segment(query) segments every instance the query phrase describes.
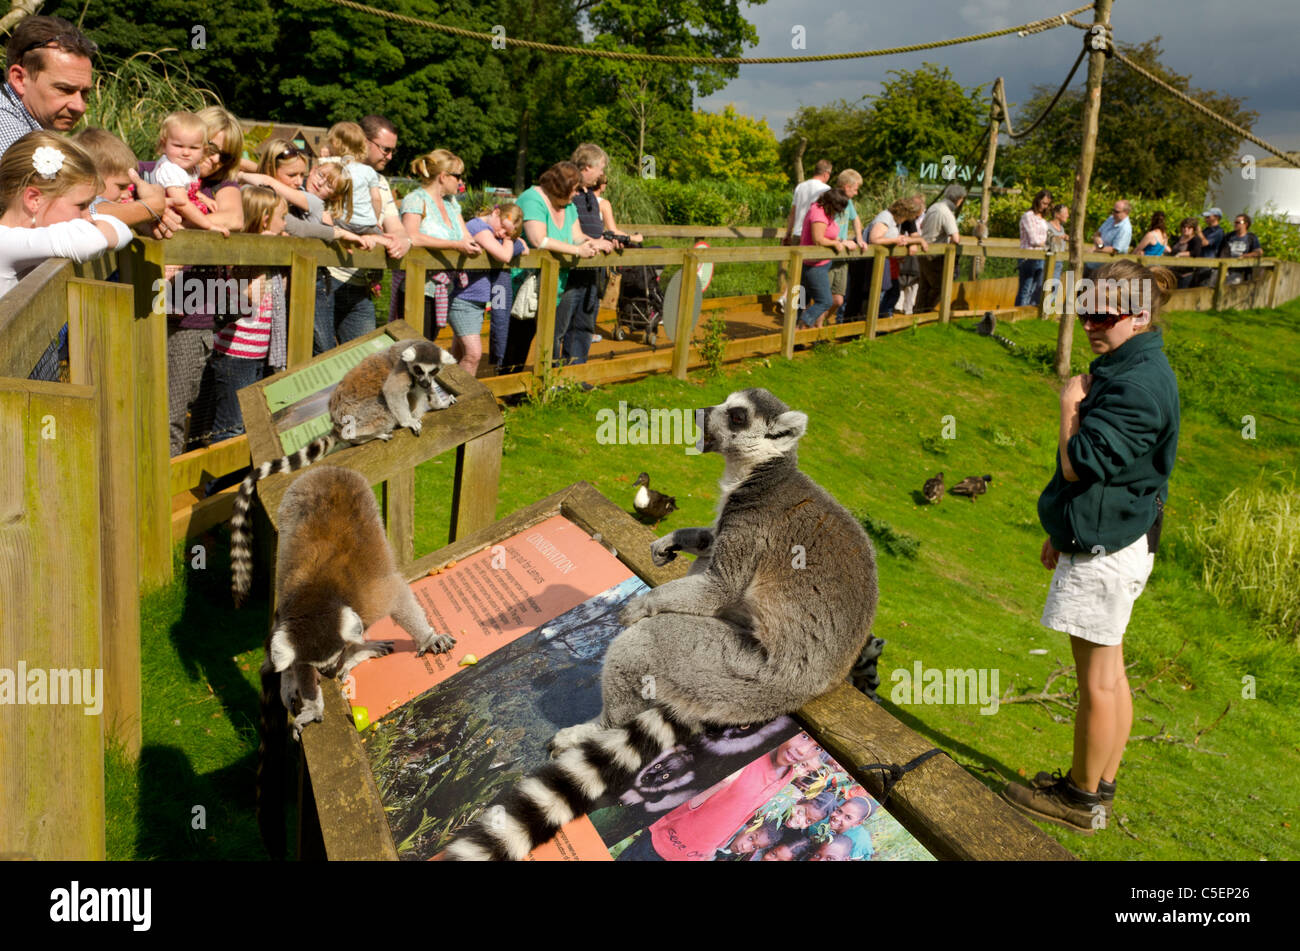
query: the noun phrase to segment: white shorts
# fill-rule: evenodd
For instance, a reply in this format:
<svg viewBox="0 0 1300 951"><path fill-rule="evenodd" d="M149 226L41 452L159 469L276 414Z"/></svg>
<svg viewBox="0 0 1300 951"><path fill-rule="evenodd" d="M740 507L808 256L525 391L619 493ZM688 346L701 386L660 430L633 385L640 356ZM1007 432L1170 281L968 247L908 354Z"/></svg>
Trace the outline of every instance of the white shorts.
<svg viewBox="0 0 1300 951"><path fill-rule="evenodd" d="M1093 553L1061 554L1053 576L1041 622L1045 626L1102 646L1121 645L1134 603L1143 590L1154 563L1145 534L1124 549L1109 554Z"/></svg>

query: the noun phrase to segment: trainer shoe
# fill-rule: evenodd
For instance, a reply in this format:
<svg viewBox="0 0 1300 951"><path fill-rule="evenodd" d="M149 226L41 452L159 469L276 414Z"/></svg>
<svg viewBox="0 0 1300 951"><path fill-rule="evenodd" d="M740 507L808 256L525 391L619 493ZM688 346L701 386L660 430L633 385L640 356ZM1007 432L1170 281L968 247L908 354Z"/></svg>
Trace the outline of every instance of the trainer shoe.
<svg viewBox="0 0 1300 951"><path fill-rule="evenodd" d="M1067 774L1049 786L1035 788L1011 782L1002 792L1002 797L1015 808L1033 819L1050 822L1084 835L1092 835L1095 828L1105 828L1106 815L1097 793L1092 793L1076 788Z"/></svg>
<svg viewBox="0 0 1300 951"><path fill-rule="evenodd" d="M1099 780L1097 794L1105 810L1108 821L1113 814L1113 805L1116 789L1116 783ZM1062 774L1058 769L1050 773L1043 771L1038 772L1030 783L1033 788L1042 788L1053 785L1062 778Z"/></svg>

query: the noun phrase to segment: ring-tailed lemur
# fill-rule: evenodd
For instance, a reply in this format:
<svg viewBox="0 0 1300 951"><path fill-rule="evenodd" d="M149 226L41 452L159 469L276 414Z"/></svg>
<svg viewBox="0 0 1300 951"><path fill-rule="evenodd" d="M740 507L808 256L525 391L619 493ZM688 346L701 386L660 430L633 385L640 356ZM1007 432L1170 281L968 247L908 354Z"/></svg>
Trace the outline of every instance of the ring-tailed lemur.
<svg viewBox="0 0 1300 951"><path fill-rule="evenodd" d="M807 415L792 410L764 389L732 393L723 404L697 411L701 452L718 452L725 458L717 523L713 528L680 529L654 542L650 552L659 565L685 551L699 556L689 573L631 601L620 618L626 627L606 652L602 677L603 709L597 720L559 731L552 741L553 760L519 783L446 849L446 857L455 860L520 859L573 818L585 814L605 793L623 788L646 763L707 725L759 724L794 711L847 676L869 635L877 599L875 556L870 541L855 517L797 468L796 445L806 429Z"/></svg>
<svg viewBox="0 0 1300 951"><path fill-rule="evenodd" d="M248 515L256 482L270 474L295 471L316 462L340 442L359 444L375 439L389 440L395 427L407 427L418 436L422 427L421 417L430 409L445 409L457 401L434 380L442 366L456 362L448 352L425 339L403 341L362 360L344 376L330 397L329 410L334 429L294 453L260 465L242 483L234 501L231 528L232 593L237 607L248 593L252 574L252 557Z"/></svg>
<svg viewBox="0 0 1300 951"><path fill-rule="evenodd" d="M278 509L279 529L276 576L276 609L260 672L262 745L259 754L259 821L269 851L278 858L283 848L283 815L263 806L265 802L280 803L285 709L295 714L292 730L296 738L307 723L322 719L323 699L319 689L319 674L343 679L362 660L391 653L393 641L365 641L364 630L388 615L412 637L420 651L445 652L456 644L453 636L436 634L395 564L371 486L359 472L326 465L302 474L288 488Z"/></svg>

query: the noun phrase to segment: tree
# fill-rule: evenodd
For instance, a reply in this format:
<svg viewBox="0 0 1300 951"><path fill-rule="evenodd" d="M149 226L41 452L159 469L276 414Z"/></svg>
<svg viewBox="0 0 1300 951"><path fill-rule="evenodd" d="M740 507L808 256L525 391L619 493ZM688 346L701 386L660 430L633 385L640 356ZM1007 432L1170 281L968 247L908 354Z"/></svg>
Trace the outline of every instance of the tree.
<svg viewBox="0 0 1300 951"><path fill-rule="evenodd" d="M963 163L979 150L987 129L988 101L981 86L967 89L953 79L948 69L927 62L915 71L890 71L880 93L853 105L844 100L822 107L801 107L787 124L787 137L781 144L782 161L789 165L800 137L808 138L805 166L825 157L838 169L853 167L865 176L882 178L891 174L899 163L915 171L922 162L939 162L946 154Z"/></svg>
<svg viewBox="0 0 1300 951"><path fill-rule="evenodd" d="M694 96L712 94L738 73L738 67L714 63L715 58L739 56L745 44L757 44L758 36L753 26L739 14L740 0L658 0L652 4L634 0L597 0L586 7L587 25L593 35L590 47L698 57L703 63L678 65L577 57L571 70L568 102L578 108L581 119L576 129L577 138L600 142L611 154L641 169L643 156L665 156L689 129Z"/></svg>
<svg viewBox="0 0 1300 951"><path fill-rule="evenodd" d="M1202 196L1210 179L1236 154L1239 136L1197 112L1116 59L1110 59L1103 76L1102 100L1093 183L1119 193L1155 197L1174 195ZM1084 91L1069 90L1042 125L1021 143L1005 151L1006 167L1024 182L1070 182L1079 159ZM1124 54L1202 104L1240 126L1250 129L1259 114L1244 108L1244 100L1224 93L1191 88L1190 79L1160 64L1159 36L1139 45L1118 44ZM1057 87L1038 86L1029 102L1019 110L1019 123L1026 124L1041 113Z"/></svg>
<svg viewBox="0 0 1300 951"><path fill-rule="evenodd" d="M781 171L776 138L766 122L738 114L730 103L719 113L696 111L693 115L692 127L679 152L670 158L667 171L672 178L682 181L710 178L728 179L750 187L762 189L780 189L786 185L786 176Z"/></svg>

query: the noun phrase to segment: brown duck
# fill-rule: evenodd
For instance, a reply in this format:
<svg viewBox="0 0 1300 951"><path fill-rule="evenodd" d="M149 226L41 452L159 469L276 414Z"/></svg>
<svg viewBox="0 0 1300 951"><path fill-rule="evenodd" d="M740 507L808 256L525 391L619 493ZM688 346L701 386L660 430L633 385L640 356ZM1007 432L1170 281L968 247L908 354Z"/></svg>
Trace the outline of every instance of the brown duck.
<svg viewBox="0 0 1300 951"><path fill-rule="evenodd" d="M987 484L992 481L992 475L986 475L982 477L967 477L953 487L950 491L954 494L970 497L973 501L975 496L984 494L987 490Z"/></svg>
<svg viewBox="0 0 1300 951"><path fill-rule="evenodd" d="M638 486L633 502L634 512L640 520L647 523L656 523L678 509L675 497L666 495L649 488L649 475L642 471L633 485Z"/></svg>
<svg viewBox="0 0 1300 951"><path fill-rule="evenodd" d="M924 484L922 491L925 498L932 504L938 503L943 497L945 492L944 473L940 472L934 477L927 480Z"/></svg>

